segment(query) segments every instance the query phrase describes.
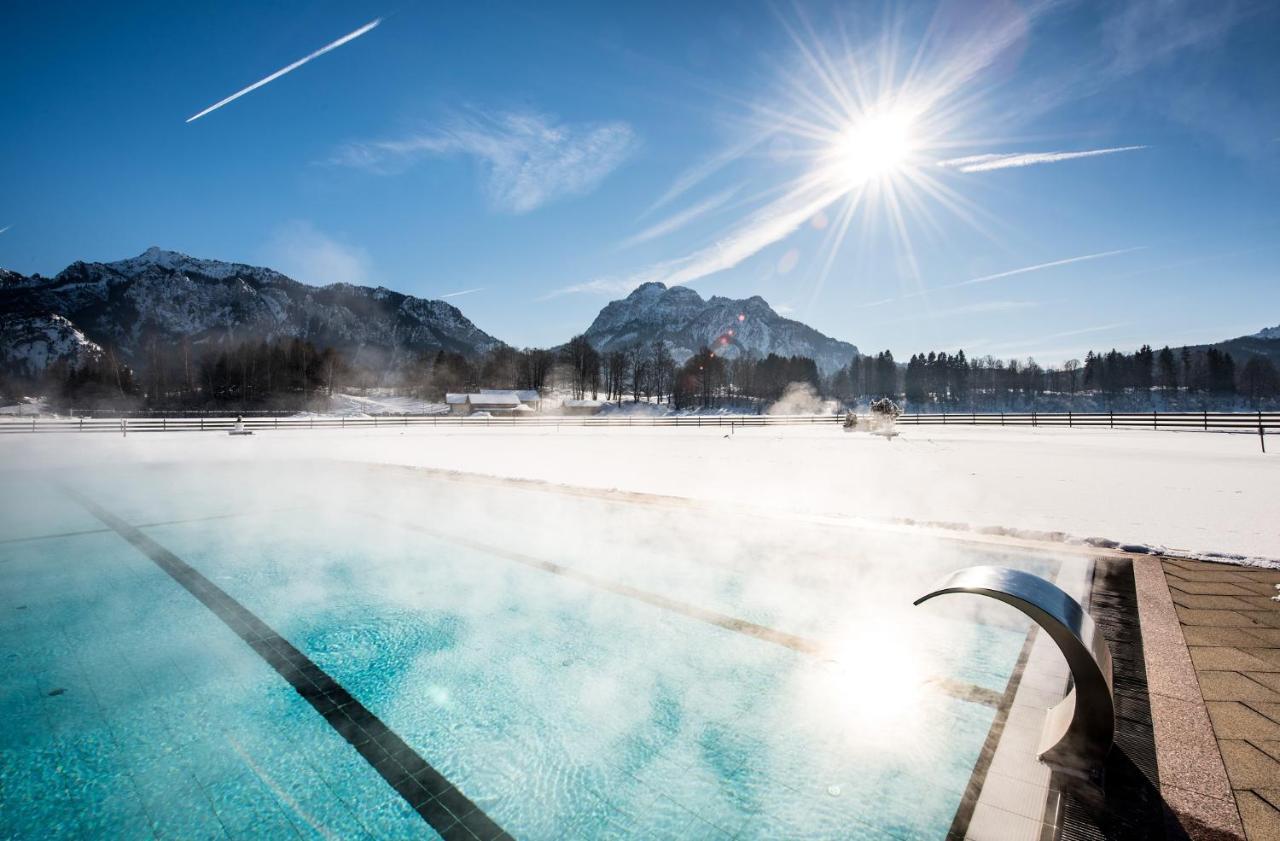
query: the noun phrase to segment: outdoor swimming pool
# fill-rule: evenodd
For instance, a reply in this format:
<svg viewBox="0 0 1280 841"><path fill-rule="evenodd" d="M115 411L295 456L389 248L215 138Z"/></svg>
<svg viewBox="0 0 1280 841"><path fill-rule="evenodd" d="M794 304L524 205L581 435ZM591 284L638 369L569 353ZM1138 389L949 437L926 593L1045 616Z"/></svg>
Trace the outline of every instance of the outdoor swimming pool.
<svg viewBox="0 0 1280 841"><path fill-rule="evenodd" d="M963 600L913 609L910 602L946 571L977 563L998 563L1052 576L1081 557L1019 554L893 532L859 531L699 507L488 482L453 481L396 468L168 465L78 474L8 488L0 521L0 713L4 719L0 835L7 837L127 837L514 838L943 838L953 824L1027 636L1028 624L1008 608Z"/></svg>

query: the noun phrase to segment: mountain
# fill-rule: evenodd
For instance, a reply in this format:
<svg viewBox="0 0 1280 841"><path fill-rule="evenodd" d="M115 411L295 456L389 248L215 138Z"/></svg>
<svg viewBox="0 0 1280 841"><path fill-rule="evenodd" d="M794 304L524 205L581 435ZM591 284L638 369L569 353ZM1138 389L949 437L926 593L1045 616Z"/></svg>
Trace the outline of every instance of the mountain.
<svg viewBox="0 0 1280 841"><path fill-rule="evenodd" d="M1211 347L1230 354L1237 366L1243 366L1252 356L1259 356L1269 359L1280 368L1280 326L1263 329L1257 333L1207 345L1193 346L1192 351L1203 351Z"/></svg>
<svg viewBox="0 0 1280 841"><path fill-rule="evenodd" d="M607 352L661 339L667 344L677 362L681 363L706 345L728 359L744 354L764 356L771 354L812 357L825 375L847 365L859 352L854 345L828 337L802 323L779 316L760 295L740 300L717 296L705 300L695 291L683 286L666 287L663 283L651 282L643 284L623 299L613 301L603 308L585 334L597 350Z"/></svg>
<svg viewBox="0 0 1280 841"><path fill-rule="evenodd" d="M502 344L473 324L458 309L442 301L424 300L385 289L345 284L309 286L268 268L197 258L153 247L137 257L110 263L74 263L51 279L0 270L0 360L18 364L33 374L59 358L71 358L110 345L126 362L142 362L153 340L167 346L188 337L195 345L233 341L298 338L340 351L355 364L377 369L443 349L474 357Z"/></svg>

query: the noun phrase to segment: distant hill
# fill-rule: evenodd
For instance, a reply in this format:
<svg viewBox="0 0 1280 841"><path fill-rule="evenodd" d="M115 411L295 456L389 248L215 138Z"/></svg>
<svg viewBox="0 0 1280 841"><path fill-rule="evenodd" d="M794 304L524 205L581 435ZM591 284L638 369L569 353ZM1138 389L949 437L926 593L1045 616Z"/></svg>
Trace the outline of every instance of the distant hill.
<svg viewBox="0 0 1280 841"><path fill-rule="evenodd" d="M170 346L186 337L196 345L248 340L304 339L322 348L333 347L356 364L375 369L398 364L441 349L475 357L502 344L476 326L455 307L442 301L422 299L385 289L345 284L309 286L268 268L191 257L153 247L137 257L110 263L76 262L51 279L0 270L0 360L34 375L56 360L80 358L109 345L127 362L139 363L153 340Z"/></svg>
<svg viewBox="0 0 1280 841"><path fill-rule="evenodd" d="M1210 347L1229 353L1238 367L1245 364L1251 356L1260 356L1268 358L1280 368L1280 326L1263 329L1257 333L1207 345L1193 346L1191 350L1206 350Z"/></svg>
<svg viewBox="0 0 1280 841"><path fill-rule="evenodd" d="M642 285L623 299L613 301L602 309L585 334L596 349L605 352L659 339L667 344L677 362L682 362L706 345L728 359L745 353L763 357L769 354L811 357L824 374L829 374L847 365L859 352L854 345L827 336L800 322L782 317L760 296L741 299L714 296L707 300L688 287L651 282Z"/></svg>

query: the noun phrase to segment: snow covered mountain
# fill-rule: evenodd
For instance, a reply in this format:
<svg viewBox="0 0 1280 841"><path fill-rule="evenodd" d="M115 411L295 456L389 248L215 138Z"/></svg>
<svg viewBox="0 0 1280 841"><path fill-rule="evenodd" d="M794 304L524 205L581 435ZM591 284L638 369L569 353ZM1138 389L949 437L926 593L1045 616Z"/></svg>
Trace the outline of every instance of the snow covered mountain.
<svg viewBox="0 0 1280 841"><path fill-rule="evenodd" d="M31 374L39 373L55 361L65 360L74 365L79 365L101 356L104 350L98 345L91 341L66 318L56 314L23 314L0 311L0 364L8 369Z"/></svg>
<svg viewBox="0 0 1280 841"><path fill-rule="evenodd" d="M1278 326L1265 328L1250 337L1251 338L1270 340L1280 340L1280 325L1276 325Z"/></svg>
<svg viewBox="0 0 1280 841"><path fill-rule="evenodd" d="M717 296L705 300L695 291L683 286L666 287L663 283L653 282L641 285L624 299L613 301L603 308L585 334L595 348L604 352L660 339L668 345L677 362L682 362L706 345L728 359L745 353L760 356L770 354L812 357L825 375L847 365L858 352L854 345L828 337L804 324L779 316L760 295L738 300Z"/></svg>
<svg viewBox="0 0 1280 841"><path fill-rule="evenodd" d="M340 284L319 287L306 285L268 268L196 258L152 247L137 257L110 263L74 263L53 278L27 277L0 269L0 360L17 361L35 373L51 362L111 345L125 361L141 362L153 341L164 347L187 337L194 344L300 337L321 347L334 347L356 364L375 368L398 364L424 353L442 349L475 356L502 344L473 324L458 309L442 301L425 300L386 289Z"/></svg>

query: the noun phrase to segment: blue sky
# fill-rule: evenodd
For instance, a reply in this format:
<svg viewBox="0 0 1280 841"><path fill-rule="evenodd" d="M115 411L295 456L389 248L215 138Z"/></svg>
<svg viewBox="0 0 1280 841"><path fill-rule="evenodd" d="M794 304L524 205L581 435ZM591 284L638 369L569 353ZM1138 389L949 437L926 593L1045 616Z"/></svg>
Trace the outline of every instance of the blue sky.
<svg viewBox="0 0 1280 841"><path fill-rule="evenodd" d="M119 260L155 244L195 255L270 265L309 283L349 280L452 301L483 329L516 345L552 345L585 328L601 305L647 279L687 283L704 295L763 295L775 308L868 351L942 349L1053 362L1096 348L1207 341L1253 332L1280 319L1280 9L1245 3L958 2L913 4L439 4L420 2L9 4L1 26L0 266L51 275L73 260ZM192 122L187 119L249 85L378 19L378 26Z"/></svg>

